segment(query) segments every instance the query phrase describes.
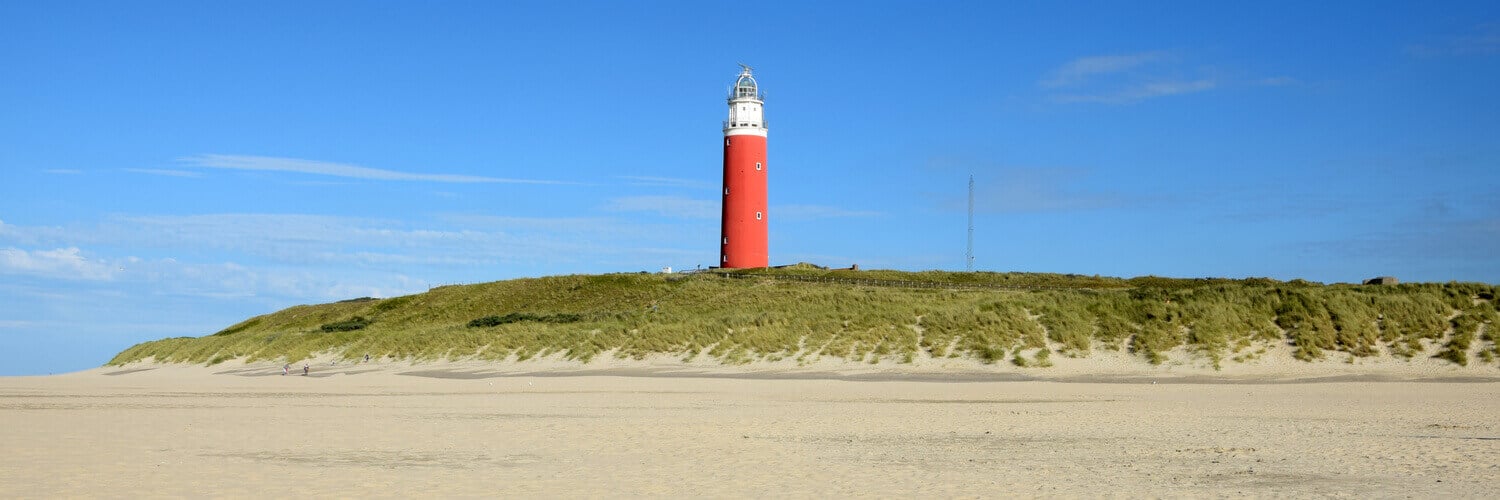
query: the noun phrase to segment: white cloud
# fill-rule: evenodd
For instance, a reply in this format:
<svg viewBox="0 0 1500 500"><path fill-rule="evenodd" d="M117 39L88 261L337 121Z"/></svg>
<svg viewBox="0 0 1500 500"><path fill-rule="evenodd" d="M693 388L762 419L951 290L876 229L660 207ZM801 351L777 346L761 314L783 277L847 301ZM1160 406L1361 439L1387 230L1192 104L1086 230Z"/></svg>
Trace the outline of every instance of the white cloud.
<svg viewBox="0 0 1500 500"><path fill-rule="evenodd" d="M975 176L975 211L983 213L1033 213L1082 211L1131 206L1160 202L1144 196L1134 196L1114 191L1092 188L1087 182L1094 174L1090 169L1065 167L1001 167L979 164L967 169L982 172ZM962 194L945 194L928 195L940 209L954 211L967 210L967 197Z"/></svg>
<svg viewBox="0 0 1500 500"><path fill-rule="evenodd" d="M1124 88L1096 94L1066 94L1054 96L1055 101L1065 103L1082 103L1086 102L1116 104L1130 103L1158 97L1195 93L1214 89L1219 84L1211 78L1187 81L1163 81L1135 84Z"/></svg>
<svg viewBox="0 0 1500 500"><path fill-rule="evenodd" d="M1291 85L1298 82L1291 76L1248 77L1210 65L1187 66L1176 56L1164 51L1154 51L1130 54L1082 57L1065 63L1038 82L1038 86L1048 93L1047 97L1055 103L1083 103L1128 104L1163 97L1193 94L1228 87L1270 87Z"/></svg>
<svg viewBox="0 0 1500 500"><path fill-rule="evenodd" d="M68 236L71 232L63 228L46 226L18 226L0 221L0 241L18 245L35 246L58 244L75 245ZM88 234L82 234L78 236L88 236Z"/></svg>
<svg viewBox="0 0 1500 500"><path fill-rule="evenodd" d="M181 170L153 169L127 168L123 171L129 172L153 175L174 177L195 178L203 177L200 172Z"/></svg>
<svg viewBox="0 0 1500 500"><path fill-rule="evenodd" d="M1476 217L1430 214L1421 214L1388 221L1388 226L1357 234L1293 243L1291 247L1344 268L1355 269L1344 273L1344 278L1352 281L1378 275L1394 275L1403 280L1424 281L1444 281L1449 280L1500 283L1500 265L1496 265L1495 249L1500 247L1500 217L1490 216Z"/></svg>
<svg viewBox="0 0 1500 500"><path fill-rule="evenodd" d="M29 275L60 279L83 280L109 280L115 275L115 266L108 263L86 258L77 247L62 248L51 250L29 250L11 248L0 249L0 273Z"/></svg>
<svg viewBox="0 0 1500 500"><path fill-rule="evenodd" d="M440 182L453 183L510 183L533 184L565 184L559 181L505 178L451 174L434 174L401 172L346 164L289 158L237 155L203 154L178 159L187 165L208 168L255 171L289 172L350 178L377 180Z"/></svg>
<svg viewBox="0 0 1500 500"><path fill-rule="evenodd" d="M449 214L437 217L442 222L467 227L473 230L508 233L544 230L570 233L577 232L596 234L631 234L620 221L604 217L526 217L495 215Z"/></svg>
<svg viewBox="0 0 1500 500"><path fill-rule="evenodd" d="M711 219L720 216L720 207L718 203L713 201L674 196L631 196L611 199L605 206L605 210L624 212L648 212L667 217L694 219Z"/></svg>
<svg viewBox="0 0 1500 500"><path fill-rule="evenodd" d="M76 169L45 169L41 171L44 173L58 175L79 175L83 174L83 171Z"/></svg>
<svg viewBox="0 0 1500 500"><path fill-rule="evenodd" d="M629 184L635 186L664 187L698 189L712 189L714 186L708 182L698 179L688 179L665 177L643 176L617 176L616 178L624 180Z"/></svg>
<svg viewBox="0 0 1500 500"><path fill-rule="evenodd" d="M1410 45L1406 47L1406 52L1412 55L1424 57L1457 56L1483 56L1500 54L1500 23L1487 23L1478 26L1466 34L1448 36L1425 43Z"/></svg>
<svg viewBox="0 0 1500 500"><path fill-rule="evenodd" d="M287 263L390 263L395 261L433 263L472 263L483 260L471 257L456 260L449 251L462 250L484 255L483 248L509 239L505 235L464 229L450 230L410 228L397 221L348 217L294 214L210 214L181 216L126 216L112 219L104 236L113 241L171 249L220 249L268 258ZM375 258L383 252L410 257Z"/></svg>
<svg viewBox="0 0 1500 500"><path fill-rule="evenodd" d="M295 300L339 299L360 296L386 297L422 291L424 284L403 275L342 269L333 273L321 268L312 270L272 266L249 267L232 262L216 263L181 262L171 258L148 260L132 256L106 260L89 258L77 246L52 250L30 250L0 247L0 274L24 275L67 282L94 282L106 287L95 291L136 290L133 294L184 296L217 299L240 299L254 297L276 297ZM72 286L53 284L56 290L69 290L60 297L76 296L81 292Z"/></svg>
<svg viewBox="0 0 1500 500"><path fill-rule="evenodd" d="M1118 193L1093 190L1079 186L1092 174L1088 170L1076 168L1040 168L1014 167L998 171L992 179L981 180L981 187L977 188L976 209L985 212L1047 212L1089 210L1116 207L1125 203L1124 196Z"/></svg>
<svg viewBox="0 0 1500 500"><path fill-rule="evenodd" d="M1277 76L1275 77L1267 77L1258 79L1251 82L1253 85L1264 86L1277 86L1294 85L1300 83L1297 79L1287 76Z"/></svg>
<svg viewBox="0 0 1500 500"><path fill-rule="evenodd" d="M710 219L642 221L640 217L544 218L464 215L440 216L424 227L394 220L298 214L212 214L173 216L114 216L93 225L60 227L0 225L0 243L13 247L0 252L0 274L24 274L76 283L57 287L88 286L147 293L221 300L254 298L282 303L303 303L360 296L387 296L424 290L427 284L490 281L520 274L535 275L562 272L596 272L712 262L716 229ZM117 255L99 260L87 248L110 249ZM27 251L39 247L62 250Z"/></svg>
<svg viewBox="0 0 1500 500"><path fill-rule="evenodd" d="M58 227L0 224L0 243L16 246L104 246L130 249L138 255L176 256L191 260L213 255L223 258L266 260L284 265L391 266L469 266L490 264L559 263L596 260L602 253L622 258L650 245L690 241L690 234L710 230L698 227L707 218L687 218L680 221L643 221L638 217L532 217L457 215L440 216L422 228L397 220L300 214L207 214L183 215L112 216L94 225ZM718 210L708 203L710 214Z"/></svg>
<svg viewBox="0 0 1500 500"><path fill-rule="evenodd" d="M271 269L255 271L247 270L241 278L251 280L246 283L224 283L223 290L242 290L249 289L273 296L317 300L338 300L361 297L386 298L426 291L428 284L401 274L368 276L343 276L304 270Z"/></svg>
<svg viewBox="0 0 1500 500"><path fill-rule="evenodd" d="M783 220L798 220L851 217L863 217L880 216L881 212L860 210L853 210L829 206L800 204L770 206L770 213L773 218Z"/></svg>
<svg viewBox="0 0 1500 500"><path fill-rule="evenodd" d="M1049 88L1073 86L1082 84L1092 77L1122 72L1165 59L1166 53L1158 51L1128 54L1080 57L1063 65L1052 72L1050 77L1038 83L1042 86Z"/></svg>

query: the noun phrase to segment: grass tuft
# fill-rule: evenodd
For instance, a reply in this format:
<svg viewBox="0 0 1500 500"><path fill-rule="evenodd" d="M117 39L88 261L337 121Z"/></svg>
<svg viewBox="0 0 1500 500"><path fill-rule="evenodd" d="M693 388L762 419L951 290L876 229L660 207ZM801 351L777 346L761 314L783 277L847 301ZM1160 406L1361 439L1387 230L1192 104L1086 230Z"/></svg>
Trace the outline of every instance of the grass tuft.
<svg viewBox="0 0 1500 500"><path fill-rule="evenodd" d="M359 330L363 329L370 324L370 320L360 316L356 316L350 319L321 325L320 329L325 332L341 332Z"/></svg>

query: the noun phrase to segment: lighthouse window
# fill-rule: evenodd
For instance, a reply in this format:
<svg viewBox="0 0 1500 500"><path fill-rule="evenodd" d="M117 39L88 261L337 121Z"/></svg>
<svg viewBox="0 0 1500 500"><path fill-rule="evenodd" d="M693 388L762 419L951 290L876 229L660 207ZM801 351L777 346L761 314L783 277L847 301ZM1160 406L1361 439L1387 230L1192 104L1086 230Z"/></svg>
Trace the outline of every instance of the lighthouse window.
<svg viewBox="0 0 1500 500"><path fill-rule="evenodd" d="M762 170L762 163L758 162L756 164L756 170L758 171Z"/></svg>
<svg viewBox="0 0 1500 500"><path fill-rule="evenodd" d="M721 257L722 262L726 262L727 264L727 255L725 255Z"/></svg>
<svg viewBox="0 0 1500 500"><path fill-rule="evenodd" d="M727 245L728 243L728 239L729 238L725 237L723 239L723 244Z"/></svg>
<svg viewBox="0 0 1500 500"><path fill-rule="evenodd" d="M763 216L762 212L756 212L756 219L758 220L762 220L763 218Z"/></svg>
<svg viewBox="0 0 1500 500"><path fill-rule="evenodd" d="M724 195L729 195L729 189L727 186L724 190Z"/></svg>

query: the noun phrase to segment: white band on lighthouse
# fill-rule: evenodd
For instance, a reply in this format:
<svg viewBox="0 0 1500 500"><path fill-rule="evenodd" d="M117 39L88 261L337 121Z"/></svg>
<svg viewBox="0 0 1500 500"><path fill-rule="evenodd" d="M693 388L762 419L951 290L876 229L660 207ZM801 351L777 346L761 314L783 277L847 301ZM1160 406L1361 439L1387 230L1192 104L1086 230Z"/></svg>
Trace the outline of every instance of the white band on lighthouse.
<svg viewBox="0 0 1500 500"><path fill-rule="evenodd" d="M728 96L729 114L723 128L725 136L742 135L754 135L763 137L767 136L768 126L764 118L763 106L764 95L758 90L758 85L751 73L751 68L741 64L742 70Z"/></svg>

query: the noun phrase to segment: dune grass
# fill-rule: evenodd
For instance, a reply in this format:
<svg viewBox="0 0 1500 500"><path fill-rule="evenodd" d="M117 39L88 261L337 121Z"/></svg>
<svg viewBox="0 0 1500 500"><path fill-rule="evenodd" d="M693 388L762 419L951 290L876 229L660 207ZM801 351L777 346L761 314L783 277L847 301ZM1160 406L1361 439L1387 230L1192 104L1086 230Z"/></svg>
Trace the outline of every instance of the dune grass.
<svg viewBox="0 0 1500 500"><path fill-rule="evenodd" d="M804 267L687 275L629 274L558 276L436 288L425 293L381 300L365 299L291 308L249 319L206 337L162 339L131 346L109 362L112 366L142 360L215 364L230 359L299 361L323 352L354 360L367 354L397 359L530 359L551 354L585 362L607 353L627 359L666 354L689 361L704 356L723 363L831 358L855 362L910 362L919 358L961 357L1031 367L1051 366L1051 354L1083 358L1097 349L1125 349L1153 363L1166 362L1181 346L1213 363L1254 358L1269 343L1290 343L1297 358L1313 362L1337 351L1357 357L1388 355L1412 357L1432 346L1442 349L1437 356L1461 365L1498 362L1495 286L1470 283L1379 285L1324 285L1299 281L1104 277L1029 273L975 273L824 270ZM884 286L794 281L787 276L998 286L1006 288Z"/></svg>

